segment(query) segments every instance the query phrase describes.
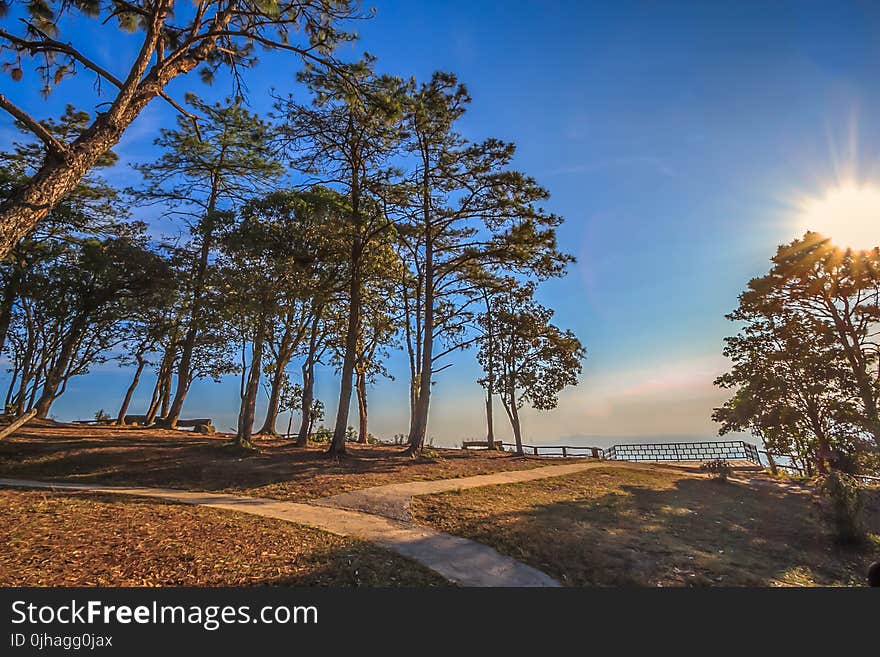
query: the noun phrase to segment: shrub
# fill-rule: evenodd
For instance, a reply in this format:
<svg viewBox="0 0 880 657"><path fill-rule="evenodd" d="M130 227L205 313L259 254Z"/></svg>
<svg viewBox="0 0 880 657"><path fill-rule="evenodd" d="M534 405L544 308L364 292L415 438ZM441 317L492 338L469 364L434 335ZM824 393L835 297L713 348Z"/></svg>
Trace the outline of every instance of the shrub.
<svg viewBox="0 0 880 657"><path fill-rule="evenodd" d="M315 442L322 443L327 443L331 441L333 436L333 431L330 429L322 425L316 430L312 433L311 440Z"/></svg>
<svg viewBox="0 0 880 657"><path fill-rule="evenodd" d="M732 471L730 464L724 459L714 459L701 464L700 469L709 473L715 479L723 482L727 480Z"/></svg>
<svg viewBox="0 0 880 657"><path fill-rule="evenodd" d="M822 478L820 487L828 507L828 513L837 541L850 543L863 541L866 536L863 519L863 512L865 504L864 495L857 480L851 476L833 469L829 474Z"/></svg>
<svg viewBox="0 0 880 657"><path fill-rule="evenodd" d="M105 409L101 409L94 414L94 419L99 423L106 423L110 421L110 416L103 410Z"/></svg>

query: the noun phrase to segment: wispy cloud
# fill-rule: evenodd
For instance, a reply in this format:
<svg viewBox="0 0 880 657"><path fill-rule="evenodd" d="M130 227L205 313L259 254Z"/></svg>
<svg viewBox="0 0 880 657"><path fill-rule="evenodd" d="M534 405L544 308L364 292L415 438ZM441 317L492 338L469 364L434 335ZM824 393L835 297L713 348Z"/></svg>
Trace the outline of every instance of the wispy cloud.
<svg viewBox="0 0 880 657"><path fill-rule="evenodd" d="M553 176L587 174L618 168L633 167L646 168L667 177L675 177L679 175L661 157L645 155L632 155L612 158L604 160L547 170L543 172L541 176Z"/></svg>

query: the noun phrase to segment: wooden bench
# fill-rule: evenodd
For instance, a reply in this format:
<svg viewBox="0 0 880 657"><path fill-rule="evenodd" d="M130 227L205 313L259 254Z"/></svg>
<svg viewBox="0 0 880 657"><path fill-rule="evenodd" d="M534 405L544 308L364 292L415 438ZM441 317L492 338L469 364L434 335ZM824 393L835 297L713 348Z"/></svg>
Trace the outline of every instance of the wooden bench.
<svg viewBox="0 0 880 657"><path fill-rule="evenodd" d="M200 433L211 434L215 433L215 428L213 427L211 418L199 418L195 419L179 419L177 422L177 428L192 428L194 432ZM126 424L137 424L141 426L146 424L146 415L125 415ZM156 418L153 426L159 428L167 427L167 425L162 418Z"/></svg>
<svg viewBox="0 0 880 657"><path fill-rule="evenodd" d="M468 449L474 447L479 447L489 449L489 445L488 441L462 441L462 449ZM500 444L497 441L494 443L496 447Z"/></svg>

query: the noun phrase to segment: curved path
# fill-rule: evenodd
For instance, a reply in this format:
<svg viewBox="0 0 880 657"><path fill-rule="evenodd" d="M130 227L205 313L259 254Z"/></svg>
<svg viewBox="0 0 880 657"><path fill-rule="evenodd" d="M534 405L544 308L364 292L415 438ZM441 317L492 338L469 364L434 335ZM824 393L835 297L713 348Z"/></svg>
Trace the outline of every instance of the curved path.
<svg viewBox="0 0 880 657"><path fill-rule="evenodd" d="M506 471L489 474L438 480L404 482L356 490L315 500L310 503L317 505L348 509L369 513L407 522L412 522L410 507L413 496L425 495L484 486L509 484L571 474L595 467L612 467L620 462L586 459L578 462L534 468L535 469ZM626 462L627 467L633 467L633 463Z"/></svg>
<svg viewBox="0 0 880 657"><path fill-rule="evenodd" d="M432 529L375 514L335 507L327 497L319 504L305 504L260 498L162 488L38 481L17 479L0 479L0 486L132 495L240 512L279 519L313 527L338 535L358 538L370 541L414 560L438 573L454 584L479 587L558 587L559 583L541 571L499 553L489 546ZM581 463L575 467L567 465L433 482L417 482L412 490L416 494L498 483L508 483L564 474L584 469L589 464ZM401 490L394 490L393 499L401 499ZM532 475L524 478L510 475Z"/></svg>
<svg viewBox="0 0 880 657"><path fill-rule="evenodd" d="M364 539L399 553L435 571L454 584L479 587L559 587L558 582L539 570L499 553L493 548L471 540L441 532L431 528L413 524L410 509L412 497L422 495L493 485L501 485L565 475L597 467L649 467L649 464L585 459L574 463L441 480L407 482L357 490L303 503L217 493L146 487L72 483L0 478L0 486L132 495L270 517L316 528L338 535Z"/></svg>

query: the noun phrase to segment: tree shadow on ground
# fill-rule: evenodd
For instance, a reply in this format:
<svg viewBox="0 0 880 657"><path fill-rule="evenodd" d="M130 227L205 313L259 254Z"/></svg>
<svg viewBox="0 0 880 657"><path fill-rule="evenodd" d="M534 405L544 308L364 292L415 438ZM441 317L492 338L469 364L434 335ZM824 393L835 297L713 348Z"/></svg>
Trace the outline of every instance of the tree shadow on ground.
<svg viewBox="0 0 880 657"><path fill-rule="evenodd" d="M0 476L7 477L170 487L198 490L236 492L293 500L304 500L397 481L449 478L502 470L521 469L544 463L508 454L466 452L462 450L442 450L442 457L421 457L414 459L402 454L402 446L352 446L347 457L340 459L327 458L324 444L301 448L286 440L258 441L259 451L248 455L233 453L228 446L228 436L208 438L173 431L93 427L53 428L28 429L0 443Z"/></svg>
<svg viewBox="0 0 880 657"><path fill-rule="evenodd" d="M836 545L816 500L809 492L778 486L719 481L705 478L680 478L670 485L655 487L624 485L592 497L540 504L528 508L508 509L481 516L478 512L440 525L448 531L483 541L572 585L699 585L862 584L868 563L880 556L880 543L875 539L863 546ZM870 529L880 535L880 504L875 493L868 509ZM483 508L492 508L492 500L486 497ZM474 500L465 503L473 510Z"/></svg>

